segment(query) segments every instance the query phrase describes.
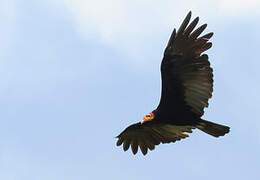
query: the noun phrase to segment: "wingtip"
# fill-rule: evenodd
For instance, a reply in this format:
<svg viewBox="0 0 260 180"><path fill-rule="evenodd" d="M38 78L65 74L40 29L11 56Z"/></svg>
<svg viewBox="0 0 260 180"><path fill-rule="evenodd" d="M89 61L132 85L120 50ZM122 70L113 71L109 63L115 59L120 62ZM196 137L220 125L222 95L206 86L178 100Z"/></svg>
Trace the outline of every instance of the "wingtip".
<svg viewBox="0 0 260 180"><path fill-rule="evenodd" d="M210 39L214 34L215 33L211 32L209 33L208 34L207 40L208 39Z"/></svg>
<svg viewBox="0 0 260 180"><path fill-rule="evenodd" d="M189 12L186 16L178 30L177 34L182 33L183 33L183 32L187 26L191 18L191 14L192 14L190 10Z"/></svg>
<svg viewBox="0 0 260 180"><path fill-rule="evenodd" d="M208 24L204 24L202 25L193 32L192 33L190 36L190 38L194 40L206 29L207 25Z"/></svg>
<svg viewBox="0 0 260 180"><path fill-rule="evenodd" d="M202 26L204 30L207 26L207 23L206 23L202 25Z"/></svg>
<svg viewBox="0 0 260 180"><path fill-rule="evenodd" d="M185 19L189 19L189 21L192 15L192 12L190 10Z"/></svg>
<svg viewBox="0 0 260 180"><path fill-rule="evenodd" d="M175 38L176 34L176 30L174 27L174 29L167 44L167 47L171 46L171 45L173 42Z"/></svg>
<svg viewBox="0 0 260 180"><path fill-rule="evenodd" d="M148 150L149 149L141 149L142 154L145 156L147 154Z"/></svg>
<svg viewBox="0 0 260 180"><path fill-rule="evenodd" d="M133 152L132 150L133 155L136 155L137 153L138 152Z"/></svg>
<svg viewBox="0 0 260 180"><path fill-rule="evenodd" d="M191 33L198 23L199 21L199 17L196 17L189 25L185 30L184 33L187 37L190 33Z"/></svg>

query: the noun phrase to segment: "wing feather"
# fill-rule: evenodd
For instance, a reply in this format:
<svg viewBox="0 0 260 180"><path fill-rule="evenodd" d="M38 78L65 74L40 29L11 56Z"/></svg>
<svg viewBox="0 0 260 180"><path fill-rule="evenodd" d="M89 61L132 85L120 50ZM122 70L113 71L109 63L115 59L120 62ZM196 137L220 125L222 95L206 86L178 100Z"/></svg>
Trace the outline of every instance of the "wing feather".
<svg viewBox="0 0 260 180"><path fill-rule="evenodd" d="M124 142L123 147L124 151L127 151L129 149L130 143L130 139L125 139Z"/></svg>
<svg viewBox="0 0 260 180"><path fill-rule="evenodd" d="M202 25L198 28L191 34L190 33L190 37L188 37L192 40L194 40L206 29L207 25L208 24L204 24Z"/></svg>
<svg viewBox="0 0 260 180"><path fill-rule="evenodd" d="M187 36L188 35L191 33L198 23L199 21L199 17L196 17L190 24L185 31L184 34L185 35Z"/></svg>
<svg viewBox="0 0 260 180"><path fill-rule="evenodd" d="M207 24L202 25L196 29L199 20L198 16L189 24L191 17L191 12L189 12L176 34L170 39L164 53L164 57L161 65L162 83L162 92L160 104L157 109L162 113L161 109L167 109L171 113L185 113L180 111L180 109L184 109L196 114L201 117L204 113L204 108L208 106L208 100L211 98L213 90L213 72L207 55L202 53L212 47L212 43L207 41L213 36L212 32L199 37L206 28ZM176 107L176 112L175 109L169 109L169 107ZM164 110L163 113L167 113Z"/></svg>
<svg viewBox="0 0 260 180"><path fill-rule="evenodd" d="M189 135L185 133L191 133L193 128L195 127L191 126L177 126L169 124L162 124L148 123L140 124L142 123L137 123L130 126L124 130L121 134L117 136L118 140L117 142L117 146L119 146L123 144L123 147L124 151L128 150L130 145L132 150L133 154L136 154L138 151L138 146L140 149L144 156L145 155L147 154L148 150L154 150L156 145L158 145L161 143L169 143L177 141L185 138Z"/></svg>
<svg viewBox="0 0 260 180"><path fill-rule="evenodd" d="M131 147L133 154L136 154L138 151L138 143L136 139L133 139L131 142Z"/></svg>
<svg viewBox="0 0 260 180"><path fill-rule="evenodd" d="M185 29L187 26L190 20L191 16L191 11L190 11L185 18L179 29L177 33L177 35L182 34Z"/></svg>

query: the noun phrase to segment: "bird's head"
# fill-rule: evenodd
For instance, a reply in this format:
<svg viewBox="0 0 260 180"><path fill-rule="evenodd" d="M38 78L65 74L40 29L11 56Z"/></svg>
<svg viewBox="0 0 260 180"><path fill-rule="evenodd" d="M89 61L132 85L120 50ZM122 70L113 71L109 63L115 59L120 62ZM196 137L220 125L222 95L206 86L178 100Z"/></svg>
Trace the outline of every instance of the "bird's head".
<svg viewBox="0 0 260 180"><path fill-rule="evenodd" d="M143 118L141 122L141 124L146 123L144 122L152 121L154 118L155 117L153 112L146 114Z"/></svg>

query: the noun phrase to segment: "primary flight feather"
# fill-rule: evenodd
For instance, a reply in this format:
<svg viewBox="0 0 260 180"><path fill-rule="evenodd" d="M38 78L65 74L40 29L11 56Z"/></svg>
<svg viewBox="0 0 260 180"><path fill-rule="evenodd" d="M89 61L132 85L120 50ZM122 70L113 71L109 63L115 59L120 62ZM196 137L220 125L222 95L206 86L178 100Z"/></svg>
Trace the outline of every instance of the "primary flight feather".
<svg viewBox="0 0 260 180"><path fill-rule="evenodd" d="M213 33L208 33L200 37L199 37L208 25L204 24L195 29L196 25L198 24L199 18L195 18L190 24L191 12L189 12L177 32L174 29L165 50L163 59L161 63L161 69L162 87L160 103L157 108L150 113L145 115L141 122L132 125L128 127L121 133L118 136L117 146L123 145L124 151L128 150L130 146L134 155L137 153L139 147L143 154L147 154L148 149L152 150L161 143L171 143L182 139L188 137L187 133L191 133L193 128L197 128L208 134L217 137L222 136L229 132L229 127L201 119L201 117L204 113L204 108L208 106L208 100L211 98L213 90L213 72L207 55L202 53L211 48L212 44L209 40L213 35Z"/></svg>

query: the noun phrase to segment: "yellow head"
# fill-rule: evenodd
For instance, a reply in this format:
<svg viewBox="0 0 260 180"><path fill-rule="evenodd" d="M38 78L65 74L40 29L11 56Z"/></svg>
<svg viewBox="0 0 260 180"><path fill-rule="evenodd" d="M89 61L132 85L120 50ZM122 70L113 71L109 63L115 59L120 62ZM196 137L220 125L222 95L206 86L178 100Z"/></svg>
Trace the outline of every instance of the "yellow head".
<svg viewBox="0 0 260 180"><path fill-rule="evenodd" d="M144 122L152 121L154 119L154 115L151 111L151 113L146 114L143 118L141 122L141 124L146 123Z"/></svg>

